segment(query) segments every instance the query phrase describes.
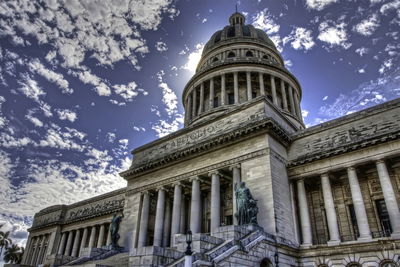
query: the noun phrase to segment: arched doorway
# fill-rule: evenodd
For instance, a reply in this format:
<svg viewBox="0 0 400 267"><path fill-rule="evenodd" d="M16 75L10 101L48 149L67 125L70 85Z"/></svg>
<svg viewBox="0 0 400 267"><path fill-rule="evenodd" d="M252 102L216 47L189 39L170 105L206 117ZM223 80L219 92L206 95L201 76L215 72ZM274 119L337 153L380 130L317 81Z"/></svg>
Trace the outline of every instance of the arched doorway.
<svg viewBox="0 0 400 267"><path fill-rule="evenodd" d="M379 266L382 267L398 267L398 263L397 265L393 260L383 260L380 264Z"/></svg>
<svg viewBox="0 0 400 267"><path fill-rule="evenodd" d="M261 261L260 266L261 267L273 267L273 266L270 260L266 258L265 258Z"/></svg>

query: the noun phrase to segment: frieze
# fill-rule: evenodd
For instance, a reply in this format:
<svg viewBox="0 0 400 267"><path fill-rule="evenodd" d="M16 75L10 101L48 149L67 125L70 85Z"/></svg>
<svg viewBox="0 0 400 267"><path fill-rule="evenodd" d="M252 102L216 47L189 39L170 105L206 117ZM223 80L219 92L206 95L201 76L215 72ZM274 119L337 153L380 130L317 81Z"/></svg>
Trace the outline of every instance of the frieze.
<svg viewBox="0 0 400 267"><path fill-rule="evenodd" d="M127 191L126 194L131 195L140 192L157 188L161 186L165 186L171 184L175 182L186 180L191 177L199 175L230 166L231 165L237 164L246 160L251 159L269 154L272 149L268 148L269 149L264 149L253 152L245 155L212 165L196 170L183 174L166 179L158 182L133 189Z"/></svg>
<svg viewBox="0 0 400 267"><path fill-rule="evenodd" d="M75 209L67 212L66 220L68 221L73 220L80 219L78 218L97 216L104 213L120 209L124 207L124 199L114 199L112 200L106 201L94 204L90 204L83 208Z"/></svg>
<svg viewBox="0 0 400 267"><path fill-rule="evenodd" d="M48 225L59 222L60 221L63 219L63 209L61 209L56 211L42 215L35 216L34 219L32 227L33 228L41 227L45 225Z"/></svg>

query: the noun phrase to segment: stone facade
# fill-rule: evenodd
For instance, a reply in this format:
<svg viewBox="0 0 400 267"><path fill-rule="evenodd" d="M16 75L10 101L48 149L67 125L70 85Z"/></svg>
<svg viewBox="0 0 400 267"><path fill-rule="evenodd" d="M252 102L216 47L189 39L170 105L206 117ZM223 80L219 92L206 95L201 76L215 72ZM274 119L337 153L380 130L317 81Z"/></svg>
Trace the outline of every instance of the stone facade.
<svg viewBox="0 0 400 267"><path fill-rule="evenodd" d="M302 90L297 80L284 66L282 58L266 34L244 23L244 17L236 12L230 19L230 25L215 33L206 45L196 73L184 89L183 100L186 112L185 128L134 150L131 168L119 174L129 182L126 188L71 205L49 207L36 214L31 228L23 263L32 266L42 264L49 266L74 265L83 266L184 266L187 233L189 229L193 232L193 266L264 266L311 267L398 266L400 255L400 213L398 205L400 198L400 98L305 130L300 109ZM235 217L236 205L235 186L244 181L259 205L258 225L238 225ZM114 213L124 214L120 227L119 249L110 246L109 224Z"/></svg>

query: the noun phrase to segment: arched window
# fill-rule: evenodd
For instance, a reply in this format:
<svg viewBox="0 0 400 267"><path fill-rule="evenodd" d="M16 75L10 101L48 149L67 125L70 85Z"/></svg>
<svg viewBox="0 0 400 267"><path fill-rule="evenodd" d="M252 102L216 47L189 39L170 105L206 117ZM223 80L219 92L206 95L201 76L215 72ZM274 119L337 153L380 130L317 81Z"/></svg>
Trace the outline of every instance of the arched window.
<svg viewBox="0 0 400 267"><path fill-rule="evenodd" d="M326 264L321 264L319 265L317 266L319 267L330 267Z"/></svg>
<svg viewBox="0 0 400 267"><path fill-rule="evenodd" d="M265 258L261 261L260 266L261 267L271 267L273 266L270 260L266 258Z"/></svg>
<svg viewBox="0 0 400 267"><path fill-rule="evenodd" d="M214 57L212 61L213 62L217 62L219 60L218 57Z"/></svg>
<svg viewBox="0 0 400 267"><path fill-rule="evenodd" d="M251 51L247 51L246 53L246 57L253 57L253 53Z"/></svg>
<svg viewBox="0 0 400 267"><path fill-rule="evenodd" d="M266 55L264 55L263 58L264 59L268 60L270 58Z"/></svg>
<svg viewBox="0 0 400 267"><path fill-rule="evenodd" d="M234 58L236 56L234 52L229 52L227 57L230 58Z"/></svg>
<svg viewBox="0 0 400 267"><path fill-rule="evenodd" d="M393 260L383 260L380 264L379 266L382 267L397 267L400 265L396 264Z"/></svg>
<svg viewBox="0 0 400 267"><path fill-rule="evenodd" d="M346 266L349 267L360 267L362 266L358 263L354 262L350 263Z"/></svg>

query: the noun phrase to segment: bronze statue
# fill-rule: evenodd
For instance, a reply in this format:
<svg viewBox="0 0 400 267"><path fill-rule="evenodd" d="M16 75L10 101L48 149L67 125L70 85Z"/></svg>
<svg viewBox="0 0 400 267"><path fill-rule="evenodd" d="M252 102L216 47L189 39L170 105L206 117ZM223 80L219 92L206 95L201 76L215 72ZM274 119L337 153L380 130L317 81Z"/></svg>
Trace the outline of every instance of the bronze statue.
<svg viewBox="0 0 400 267"><path fill-rule="evenodd" d="M258 209L257 205L257 201L253 198L249 189L245 186L245 182L241 182L239 188L236 183L235 186L236 206L237 210L235 216L237 219L239 225L254 224L258 225L257 219Z"/></svg>
<svg viewBox="0 0 400 267"><path fill-rule="evenodd" d="M119 233L118 235L119 227L120 223L123 217L124 217L123 214L118 216L119 215L115 214L114 215L110 224L110 228L109 229L111 237L111 244L112 248L118 248L118 241L120 237Z"/></svg>

